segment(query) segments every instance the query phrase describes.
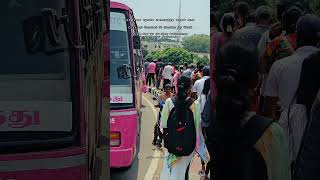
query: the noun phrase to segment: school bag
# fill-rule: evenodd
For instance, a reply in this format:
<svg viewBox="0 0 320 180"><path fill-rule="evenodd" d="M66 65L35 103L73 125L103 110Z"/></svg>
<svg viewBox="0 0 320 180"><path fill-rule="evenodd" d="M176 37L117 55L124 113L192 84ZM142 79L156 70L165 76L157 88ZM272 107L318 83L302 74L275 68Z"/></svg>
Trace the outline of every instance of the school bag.
<svg viewBox="0 0 320 180"><path fill-rule="evenodd" d="M177 107L177 99L176 97L172 99L172 100L175 107L170 111L167 123L167 128L164 129L164 146L167 148L168 152L177 156L188 156L194 151L196 144L196 132L193 113L190 107L193 103L195 101L193 98L189 98L184 104L183 102L183 112L181 120L180 121L177 117L176 105Z"/></svg>
<svg viewBox="0 0 320 180"><path fill-rule="evenodd" d="M243 165L244 169L243 175L243 179L250 180L257 180L255 179L264 180L268 180L268 176L267 167L265 161L260 153L253 147L256 143L261 137L265 131L273 122L273 120L262 116L256 115L254 115L245 125L243 130L244 136L245 141L246 153L244 156L245 162Z"/></svg>

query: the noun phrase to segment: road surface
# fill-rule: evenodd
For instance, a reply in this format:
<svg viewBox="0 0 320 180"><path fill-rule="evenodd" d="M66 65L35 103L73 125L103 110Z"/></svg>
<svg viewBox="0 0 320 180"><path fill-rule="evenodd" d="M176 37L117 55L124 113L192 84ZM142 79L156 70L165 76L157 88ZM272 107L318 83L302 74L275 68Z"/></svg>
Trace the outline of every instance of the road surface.
<svg viewBox="0 0 320 180"><path fill-rule="evenodd" d="M132 165L129 169L111 169L111 174L110 176L112 180L159 180L163 163L163 153L161 150L155 149L152 144L153 136L153 131L156 120L156 116L159 109L154 107L157 103L153 98L153 97L150 93L146 93L143 98L142 119L140 138L138 141L138 154L135 159ZM199 180L200 178L197 172L201 169L201 164L198 157L196 157L192 164L189 174L189 180Z"/></svg>

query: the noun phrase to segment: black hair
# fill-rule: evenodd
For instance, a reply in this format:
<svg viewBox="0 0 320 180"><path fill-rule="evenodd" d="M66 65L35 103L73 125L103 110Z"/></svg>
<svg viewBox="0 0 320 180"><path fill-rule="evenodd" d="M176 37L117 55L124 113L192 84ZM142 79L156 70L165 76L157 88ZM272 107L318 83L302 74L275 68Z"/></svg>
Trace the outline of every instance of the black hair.
<svg viewBox="0 0 320 180"><path fill-rule="evenodd" d="M182 75L178 80L178 87L177 102L177 106L175 107L177 115L178 120L180 120L185 114L185 112L183 112L186 99L188 97L188 93L191 88L192 84L192 82L190 78Z"/></svg>
<svg viewBox="0 0 320 180"><path fill-rule="evenodd" d="M240 16L241 17L245 18L247 14L248 13L250 8L248 3L246 2L241 1L237 3L236 2L235 9L236 14Z"/></svg>
<svg viewBox="0 0 320 180"><path fill-rule="evenodd" d="M319 42L320 36L319 38L320 28L320 18L315 15L309 14L300 17L297 23L297 41L298 47L307 46L316 46Z"/></svg>
<svg viewBox="0 0 320 180"><path fill-rule="evenodd" d="M166 84L164 89L171 88L173 87L169 84Z"/></svg>
<svg viewBox="0 0 320 180"><path fill-rule="evenodd" d="M320 67L320 52L316 52L308 57L304 60L302 65L300 79L298 88L295 96L296 96L297 100L297 104L301 104L306 106L308 116L310 114L311 108L318 91L319 91L320 87L320 76L315 75L318 74Z"/></svg>
<svg viewBox="0 0 320 180"><path fill-rule="evenodd" d="M210 90L210 78L209 78L205 80L203 89L202 93L206 95L208 95L208 94Z"/></svg>
<svg viewBox="0 0 320 180"><path fill-rule="evenodd" d="M225 14L221 20L221 27L224 32L227 32L227 28L230 24L231 25L233 29L235 26L236 21L235 20L234 16L230 14Z"/></svg>
<svg viewBox="0 0 320 180"><path fill-rule="evenodd" d="M298 7L296 6L292 6L286 10L283 14L282 19L283 26L286 31L286 33L291 34L296 32L296 26L297 22L299 19L303 14L302 10Z"/></svg>
<svg viewBox="0 0 320 180"><path fill-rule="evenodd" d="M282 21L282 16L283 14L290 5L292 3L288 0L281 0L277 5L277 19L280 21Z"/></svg>
<svg viewBox="0 0 320 180"><path fill-rule="evenodd" d="M214 13L211 13L210 16L210 27L218 26L218 22Z"/></svg>
<svg viewBox="0 0 320 180"><path fill-rule="evenodd" d="M256 47L247 41L241 40L230 40L220 49L216 63L216 82L217 86L216 107L216 116L213 130L210 130L215 138L216 144L215 148L216 154L214 154L216 165L215 167L217 172L214 172L218 179L239 179L238 176L244 172L243 166L242 166L245 160L243 155L245 153L245 140L243 137L242 121L247 111L249 111L251 104L250 93L255 87L258 77L258 53Z"/></svg>
<svg viewBox="0 0 320 180"><path fill-rule="evenodd" d="M250 9L246 16L246 23L255 23L256 21L256 14L254 9Z"/></svg>
<svg viewBox="0 0 320 180"><path fill-rule="evenodd" d="M203 70L203 76L210 76L210 70L209 66L204 66L202 70Z"/></svg>

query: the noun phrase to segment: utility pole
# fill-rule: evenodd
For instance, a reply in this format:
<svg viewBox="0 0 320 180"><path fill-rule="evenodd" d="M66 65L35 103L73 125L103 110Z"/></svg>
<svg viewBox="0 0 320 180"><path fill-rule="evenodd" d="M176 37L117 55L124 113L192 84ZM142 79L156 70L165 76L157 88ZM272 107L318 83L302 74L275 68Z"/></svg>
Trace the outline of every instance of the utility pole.
<svg viewBox="0 0 320 180"><path fill-rule="evenodd" d="M183 0L179 0L179 9L178 24L177 29L178 37L178 41L180 44L181 39L180 35L181 31L181 20L180 22L181 18L181 1Z"/></svg>

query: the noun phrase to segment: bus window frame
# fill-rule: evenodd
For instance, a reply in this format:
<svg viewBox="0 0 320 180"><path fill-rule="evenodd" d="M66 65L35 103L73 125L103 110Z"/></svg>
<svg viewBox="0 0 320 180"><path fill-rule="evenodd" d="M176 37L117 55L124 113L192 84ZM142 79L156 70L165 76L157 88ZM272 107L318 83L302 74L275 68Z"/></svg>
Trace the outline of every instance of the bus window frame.
<svg viewBox="0 0 320 180"><path fill-rule="evenodd" d="M80 98L80 92L75 90L79 88L80 77L76 76L77 70L77 63L81 62L74 62L77 56L76 54L80 50L73 48L68 48L67 50L69 58L65 60L69 60L69 70L70 78L69 76L70 86L70 93L72 108L72 127L71 131L67 132L59 131L38 131L30 133L30 131L25 131L19 132L19 135L27 134L31 137L35 137L40 136L46 133L47 139L40 139L32 138L32 140L16 140L4 142L0 140L0 154L21 153L30 152L47 151L58 150L62 149L75 147L80 146L80 124L81 122L80 113L79 113L81 109L79 104ZM74 14L76 10L73 1L65 1L64 13L65 13L69 16L70 20L68 25L71 31L69 32L74 32L77 28L75 20L77 20ZM4 131L2 133L8 134L12 134L17 133L14 131L12 132ZM77 39L76 33L72 33L71 36L73 39ZM57 136L59 132L61 137ZM11 137L9 138L15 139Z"/></svg>
<svg viewBox="0 0 320 180"><path fill-rule="evenodd" d="M133 48L132 35L131 22L132 16L133 15L129 14L129 11L116 8L110 8L110 13L113 12L123 13L125 16L127 21L126 21L128 36L128 40L130 52L129 51L130 59L130 64L132 68L133 72L133 77L131 78L132 84L132 88L133 99L132 103L111 103L110 101L110 110L118 110L131 108L135 108L136 106L136 100L135 98L137 97L135 93L135 86L136 88L135 81L136 81L134 77L136 74L133 57L134 55L132 50L131 52L131 49L134 50ZM110 89L112 85L110 79ZM110 41L111 39L111 32L110 34ZM110 44L110 51L111 49L111 42ZM110 32L112 31L110 26ZM111 96L111 90L110 92L110 98ZM110 64L111 62L111 57L110 59Z"/></svg>

